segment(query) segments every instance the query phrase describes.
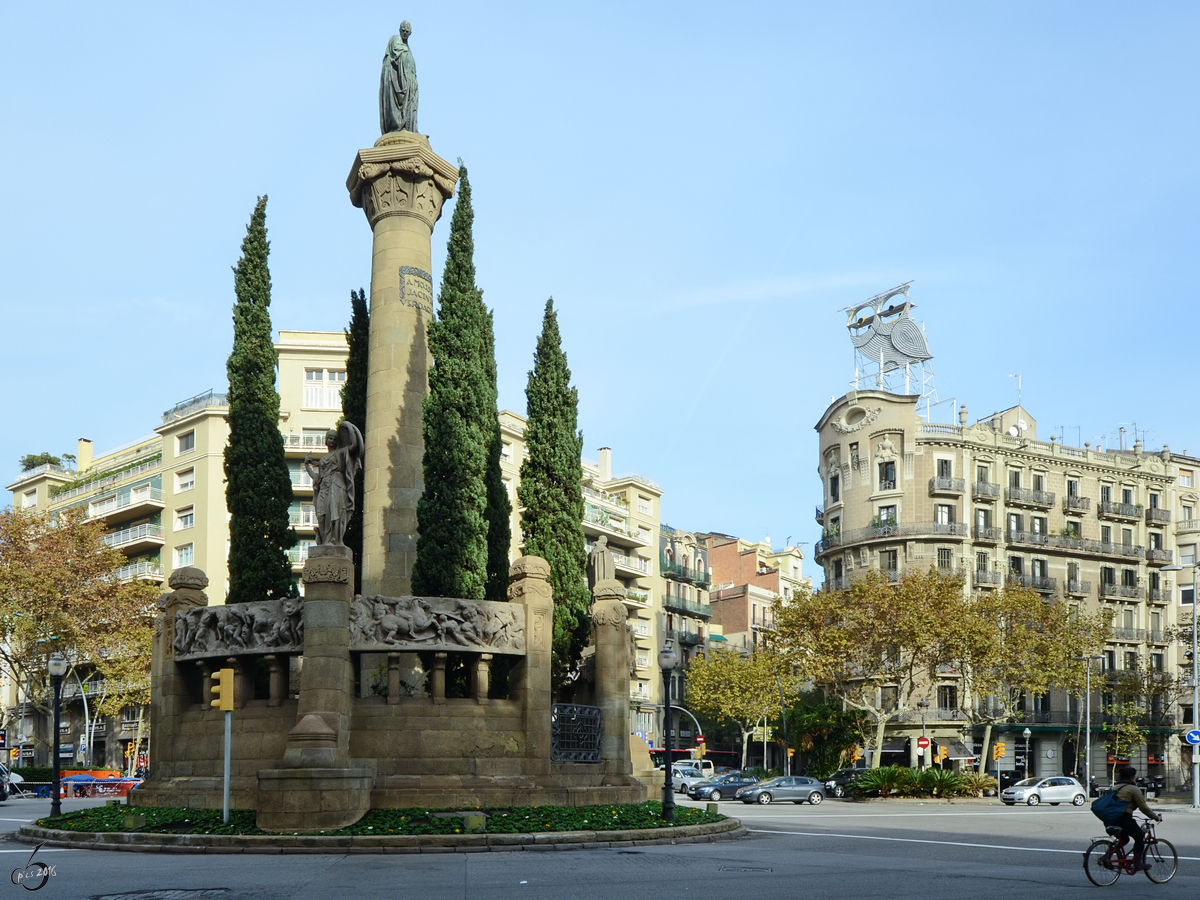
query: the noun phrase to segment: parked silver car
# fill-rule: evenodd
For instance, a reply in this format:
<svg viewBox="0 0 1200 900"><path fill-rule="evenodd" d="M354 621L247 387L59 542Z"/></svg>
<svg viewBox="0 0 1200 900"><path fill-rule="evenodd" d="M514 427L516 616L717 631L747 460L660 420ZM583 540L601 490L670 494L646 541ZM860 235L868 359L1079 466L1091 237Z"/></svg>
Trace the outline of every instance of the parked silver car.
<svg viewBox="0 0 1200 900"><path fill-rule="evenodd" d="M734 796L746 803L770 804L777 801L799 803L806 802L815 805L823 801L826 797L824 786L821 782L809 777L795 776L786 776L772 779L738 790Z"/></svg>
<svg viewBox="0 0 1200 900"><path fill-rule="evenodd" d="M1081 807L1087 800L1086 791L1082 784L1073 777L1055 776L1031 777L1015 783L1001 792L1000 798L1004 804L1011 806L1020 802L1034 807L1044 802L1055 806L1065 802Z"/></svg>

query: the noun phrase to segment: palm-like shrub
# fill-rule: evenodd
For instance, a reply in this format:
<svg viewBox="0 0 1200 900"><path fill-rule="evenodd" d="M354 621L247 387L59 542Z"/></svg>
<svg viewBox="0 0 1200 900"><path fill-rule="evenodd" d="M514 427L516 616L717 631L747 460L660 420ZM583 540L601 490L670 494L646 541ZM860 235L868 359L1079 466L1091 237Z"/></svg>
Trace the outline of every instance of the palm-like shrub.
<svg viewBox="0 0 1200 900"><path fill-rule="evenodd" d="M954 771L937 768L928 768L920 771L916 779L923 795L942 798L954 796L961 793L963 788L963 782L961 776Z"/></svg>
<svg viewBox="0 0 1200 900"><path fill-rule="evenodd" d="M998 792L997 778L986 774L975 772L967 772L960 775L963 793L970 796L983 797L987 791Z"/></svg>
<svg viewBox="0 0 1200 900"><path fill-rule="evenodd" d="M903 795L911 785L911 774L909 769L898 766L886 766L878 768L866 770L854 780L853 787L856 795L885 797Z"/></svg>

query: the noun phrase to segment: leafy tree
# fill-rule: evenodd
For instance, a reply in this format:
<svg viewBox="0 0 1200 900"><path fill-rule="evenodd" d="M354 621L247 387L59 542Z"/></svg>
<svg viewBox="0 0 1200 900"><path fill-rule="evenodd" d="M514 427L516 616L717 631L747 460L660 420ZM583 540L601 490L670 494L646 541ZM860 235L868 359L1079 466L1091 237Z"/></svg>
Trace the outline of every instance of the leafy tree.
<svg viewBox="0 0 1200 900"><path fill-rule="evenodd" d="M780 693L782 689L785 703L798 696L798 686L783 658L768 648L743 657L737 650L718 648L693 658L687 669L687 693L689 705L695 710L736 725L742 735L742 769L746 767L751 732L761 721L772 722L780 711Z"/></svg>
<svg viewBox="0 0 1200 900"><path fill-rule="evenodd" d="M230 514L229 587L227 602L245 602L297 595L286 550L297 542L289 523L289 509L293 495L279 424L280 402L275 387L275 355L269 310L271 285L267 258L269 251L265 221L266 196L259 197L242 244L242 256L235 268L234 343L227 362L229 439L224 454L227 508Z"/></svg>
<svg viewBox="0 0 1200 900"><path fill-rule="evenodd" d="M940 666L960 658L964 651L963 609L966 604L961 576L944 576L933 572L907 575L897 584L890 584L877 572L870 572L846 591L823 592L797 591L789 602L775 602L776 643L795 669L851 708L865 714L875 729L875 750L871 765L878 768L887 724L917 710L915 703L926 695L931 676Z"/></svg>
<svg viewBox="0 0 1200 900"><path fill-rule="evenodd" d="M28 454L21 457L19 463L23 472L28 471L43 465L51 465L62 466L62 458L51 454L47 451L43 451L42 453Z"/></svg>
<svg viewBox="0 0 1200 900"><path fill-rule="evenodd" d="M51 652L60 651L70 665L66 681L103 681L115 705L96 710L103 715L129 704L148 702L153 614L159 588L150 582L120 582L115 572L126 563L123 553L102 543L103 527L98 521L89 521L83 509L65 510L53 522L43 514L12 509L0 512L0 624L4 637L0 644L0 673L18 688L33 709L49 717L52 697L45 665Z"/></svg>
<svg viewBox="0 0 1200 900"><path fill-rule="evenodd" d="M489 442L486 475L488 539L486 599L501 601L506 600L509 580L509 557L511 542L511 504L501 471L502 435L498 417L493 414L491 438ZM494 348L494 329L493 316L489 310L485 338L484 362L491 395L491 406L496 407L498 400L497 375Z"/></svg>
<svg viewBox="0 0 1200 900"><path fill-rule="evenodd" d="M586 545L583 531L582 468L582 434L578 429L578 391L570 385L570 374L551 297L546 304L542 331L537 341L534 366L527 381L526 459L522 462L518 492L526 553L547 559L554 601L553 678L557 686L563 686L576 666L591 631L588 610L591 600L586 579Z"/></svg>
<svg viewBox="0 0 1200 900"><path fill-rule="evenodd" d="M1104 748L1113 758L1109 780L1115 781L1115 770L1119 760L1128 760L1134 750L1145 743L1148 732L1140 723L1142 711L1139 705L1133 702L1114 703L1103 711L1110 720L1101 726Z"/></svg>
<svg viewBox="0 0 1200 900"><path fill-rule="evenodd" d="M367 390L369 367L369 312L365 291L361 289L356 293L351 291L352 316L345 333L348 345L347 372L341 395L343 418L356 426L366 435ZM342 540L354 553L355 593L361 593L364 488L364 473L360 467L355 479L355 506Z"/></svg>
<svg viewBox="0 0 1200 900"><path fill-rule="evenodd" d="M963 632L962 655L954 664L963 677L962 710L972 722L984 724L980 769L988 762L993 723L1016 716L1021 697L1045 694L1052 689L1077 690L1083 687L1085 670L1078 657L1096 652L1108 635L1108 622L1102 617L1075 614L1068 605L1048 603L1032 589L1010 586L994 592L982 591L965 603L959 624Z"/></svg>
<svg viewBox="0 0 1200 900"><path fill-rule="evenodd" d="M496 416L494 391L489 387L487 357L488 314L474 276L471 190L465 166L459 166L460 192L452 219L437 316L428 326L429 347L433 361L423 413L424 453L424 491L417 508L419 533L412 577L413 590L416 594L483 599L488 573L487 460Z"/></svg>

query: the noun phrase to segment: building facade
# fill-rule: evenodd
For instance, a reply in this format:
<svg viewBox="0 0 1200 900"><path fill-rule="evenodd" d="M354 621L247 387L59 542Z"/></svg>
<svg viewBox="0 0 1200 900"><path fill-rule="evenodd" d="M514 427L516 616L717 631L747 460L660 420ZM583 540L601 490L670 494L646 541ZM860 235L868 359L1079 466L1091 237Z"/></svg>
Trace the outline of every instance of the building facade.
<svg viewBox="0 0 1200 900"><path fill-rule="evenodd" d="M1164 450L1148 454L1139 441L1129 450L1065 447L1056 435L1039 441L1036 420L1020 405L971 424L965 407L960 408L958 425L928 423L916 415L917 397L864 389L835 400L818 422L824 503L816 512L824 533L815 551L828 589L843 589L868 569L897 579L907 572L935 570L963 575L967 591L990 591L1008 583L1033 588L1051 602L1062 602L1090 613L1103 611L1113 623L1103 654L1103 670L1109 677L1143 668L1177 674L1182 657L1169 635L1183 609L1190 620L1191 594L1179 591L1165 566L1196 558L1194 464ZM1077 697L1054 691L1049 696L1029 697L994 737L1009 747L998 768L1024 770L1026 743L1020 735L1029 727L1028 762L1030 774L1083 773L1082 705ZM928 711L902 713L887 742L896 762L916 762L914 737L928 724L935 742L950 746L952 759L976 754L982 726L971 727L963 710L990 700L963 697L957 674L946 670L929 686ZM1186 710L1148 702L1144 723L1151 735L1132 761L1143 771L1179 780L1178 742L1171 737ZM1098 732L1108 700L1099 665L1093 683L1092 775L1103 777L1106 759Z"/></svg>

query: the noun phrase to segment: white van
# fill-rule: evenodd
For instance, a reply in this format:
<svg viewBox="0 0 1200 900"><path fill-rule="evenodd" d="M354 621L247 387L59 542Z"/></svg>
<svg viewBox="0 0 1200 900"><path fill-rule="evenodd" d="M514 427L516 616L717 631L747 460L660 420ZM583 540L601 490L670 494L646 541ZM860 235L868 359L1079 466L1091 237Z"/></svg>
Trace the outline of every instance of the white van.
<svg viewBox="0 0 1200 900"><path fill-rule="evenodd" d="M693 786L699 782L711 777L715 774L714 766L711 760L679 760L672 765L672 782L677 793L689 793Z"/></svg>

